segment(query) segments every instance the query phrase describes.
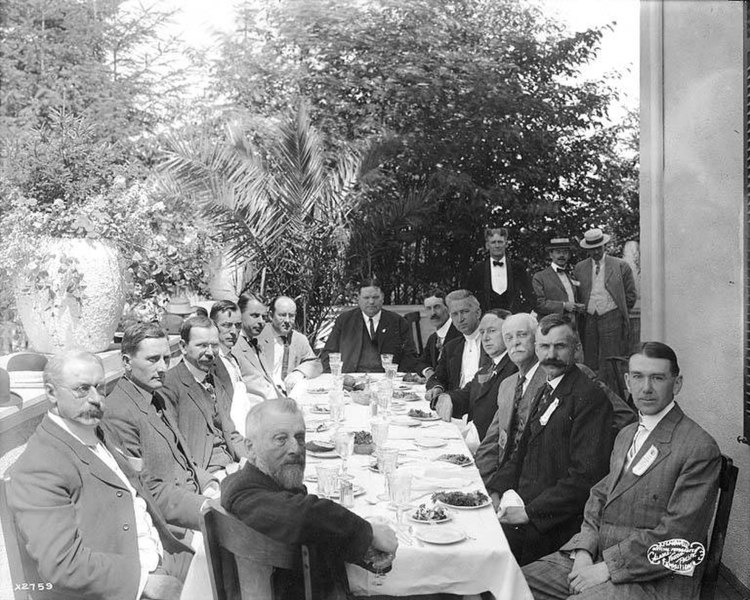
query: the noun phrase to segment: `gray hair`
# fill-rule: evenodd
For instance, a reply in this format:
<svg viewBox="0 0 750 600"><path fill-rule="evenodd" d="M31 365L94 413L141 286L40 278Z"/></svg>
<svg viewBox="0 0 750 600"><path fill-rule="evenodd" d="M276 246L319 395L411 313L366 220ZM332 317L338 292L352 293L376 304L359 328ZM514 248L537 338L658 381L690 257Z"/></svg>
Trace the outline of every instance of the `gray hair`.
<svg viewBox="0 0 750 600"><path fill-rule="evenodd" d="M290 414L303 414L295 400L286 397L274 399L266 400L257 404L251 408L246 417L245 430L246 438L250 440L254 440L262 429L265 416L272 411Z"/></svg>
<svg viewBox="0 0 750 600"><path fill-rule="evenodd" d="M480 309L480 304L474 294L468 290L464 289L461 289L450 292L445 298L445 302L450 311L450 303L463 300L469 300L472 307L476 309Z"/></svg>
<svg viewBox="0 0 750 600"><path fill-rule="evenodd" d="M502 328L504 334L512 328L517 328L523 324L531 333L534 337L538 324L537 319L532 315L528 313L516 313L507 318L503 323Z"/></svg>
<svg viewBox="0 0 750 600"><path fill-rule="evenodd" d="M53 385L59 384L63 376L67 364L73 361L78 360L97 364L103 369L103 363L100 357L92 353L78 350L70 350L57 354L48 360L43 373L43 383Z"/></svg>

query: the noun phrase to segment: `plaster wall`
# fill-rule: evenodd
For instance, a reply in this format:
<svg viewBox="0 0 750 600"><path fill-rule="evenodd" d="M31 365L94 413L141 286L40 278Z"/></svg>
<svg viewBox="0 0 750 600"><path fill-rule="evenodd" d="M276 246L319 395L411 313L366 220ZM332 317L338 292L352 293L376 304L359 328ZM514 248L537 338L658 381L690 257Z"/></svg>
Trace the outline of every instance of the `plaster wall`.
<svg viewBox="0 0 750 600"><path fill-rule="evenodd" d="M743 3L722 1L641 0L641 138L642 160L641 199L643 313L641 339L661 339L676 349L686 381L678 399L685 411L715 437L723 453L731 457L741 470L722 562L748 587L750 583L750 447L738 443L736 437L742 434L744 211L743 184Z"/></svg>

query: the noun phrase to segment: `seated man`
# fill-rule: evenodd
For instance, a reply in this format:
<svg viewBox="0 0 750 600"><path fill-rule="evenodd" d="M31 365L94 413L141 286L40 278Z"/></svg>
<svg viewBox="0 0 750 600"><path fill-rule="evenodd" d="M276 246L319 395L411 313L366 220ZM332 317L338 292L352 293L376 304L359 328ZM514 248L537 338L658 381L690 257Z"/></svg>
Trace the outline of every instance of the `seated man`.
<svg viewBox="0 0 750 600"><path fill-rule="evenodd" d="M441 395L437 399L436 409L439 415L447 421L467 415L469 421L474 422L480 443L483 440L497 410L498 389L504 379L516 372L517 367L510 359L506 350L502 335L502 326L505 319L511 316L509 312L502 309L492 309L482 317L478 329L483 350L491 358L491 363L480 368L472 380L461 388Z"/></svg>
<svg viewBox="0 0 750 600"><path fill-rule="evenodd" d="M433 406L441 393L459 389L471 382L480 367L490 362L482 347L478 328L482 313L478 300L468 290L456 290L446 295L446 302L452 322L461 335L446 343L433 375L426 382L427 391L425 397Z"/></svg>
<svg viewBox="0 0 750 600"><path fill-rule="evenodd" d="M333 352L340 353L343 363L341 372L383 372L380 354L393 354L393 364L398 364L399 371L421 373L425 368L416 353L410 326L404 318L393 312L382 309L384 298L379 282L373 278L362 282L359 289L358 302L359 308L342 313L336 319L321 355L321 360L326 371L330 371L329 354Z"/></svg>
<svg viewBox="0 0 750 600"><path fill-rule="evenodd" d="M609 473L591 490L580 531L557 552L527 566L523 570L535 599L567 598L585 600L640 598L687 600L699 598L703 567L699 559L670 561L671 557L690 558L690 554L680 550L679 542L687 548L703 547L714 511L721 461L719 449L714 439L686 415L674 401L681 388L682 379L674 350L659 342L646 342L630 359L626 381L639 412L639 424L629 425L619 433L611 456ZM676 547L671 553L664 543L669 541Z"/></svg>
<svg viewBox="0 0 750 600"><path fill-rule="evenodd" d="M612 406L601 389L575 366L575 353L578 346L577 336L570 319L553 313L540 320L536 335L536 353L547 380L533 401L529 411L529 418L516 451L494 476L487 490L500 496L498 516L513 554L522 566L560 548L580 527L584 506L590 490L606 473L613 441Z"/></svg>
<svg viewBox="0 0 750 600"><path fill-rule="evenodd" d="M111 445L98 427L104 411L104 370L98 357L83 351L56 356L47 363L44 374L45 391L51 407L12 469L7 491L9 504L30 556L35 562L42 582L52 584L47 598L126 600L142 598L177 600L192 559L192 550L172 536L158 507L118 448Z"/></svg>
<svg viewBox="0 0 750 600"><path fill-rule="evenodd" d="M272 301L270 307L271 320L265 327L259 337L261 348L273 349L267 358L273 380L278 388L289 394L292 390L301 380L318 377L323 371L322 365L312 348L306 336L294 329L297 312L296 303L292 298L285 296L279 296Z"/></svg>
<svg viewBox="0 0 750 600"><path fill-rule="evenodd" d="M445 292L437 288L430 290L424 300L424 306L429 315L429 319L435 330L426 340L421 358L431 372L427 375L431 376L436 367L444 346L447 342L461 335L453 324L445 300Z"/></svg>
<svg viewBox="0 0 750 600"><path fill-rule="evenodd" d="M302 413L293 399L269 400L252 408L248 416L246 441L249 452L248 462L242 470L226 478L222 484L222 505L253 529L281 542L294 545L308 545L314 558L320 559L312 567L313 588L322 598L326 598L345 562L356 563L369 562L387 568L397 548L395 533L383 523L366 521L337 503L307 493L303 480L305 465L305 425ZM292 600L303 598L301 573L280 572L275 580L276 597Z"/></svg>
<svg viewBox="0 0 750 600"><path fill-rule="evenodd" d="M167 335L156 323L136 323L125 329L121 347L124 374L107 398L102 427L122 448L132 464L143 468L148 477L145 481L168 522L173 525L191 530L199 530L199 512L206 498L218 496L218 483L208 472L197 465L189 452L187 443L170 415L160 393L170 360L170 349ZM188 532L172 530L181 538L191 536Z"/></svg>
<svg viewBox="0 0 750 600"><path fill-rule="evenodd" d="M192 317L183 322L180 331L180 346L184 359L166 374L163 394L171 408L179 428L188 445L188 449L200 467L220 478L227 472L237 468L236 461L245 456L243 438L236 430L229 416L231 399L227 395L224 388L214 384L214 362L219 351L218 332L216 325L208 317Z"/></svg>

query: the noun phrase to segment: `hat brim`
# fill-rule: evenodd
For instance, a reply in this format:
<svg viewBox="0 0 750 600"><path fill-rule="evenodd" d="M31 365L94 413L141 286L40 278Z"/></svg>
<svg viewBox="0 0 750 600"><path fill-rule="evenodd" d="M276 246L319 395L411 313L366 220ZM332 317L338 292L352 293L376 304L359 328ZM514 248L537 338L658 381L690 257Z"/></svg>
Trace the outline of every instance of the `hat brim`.
<svg viewBox="0 0 750 600"><path fill-rule="evenodd" d="M15 392L11 391L9 393L9 397L7 401L0 401L0 406L21 406L23 403L23 398Z"/></svg>
<svg viewBox="0 0 750 600"><path fill-rule="evenodd" d="M561 244L559 245L548 245L544 248L547 250L560 249L565 249L570 250L574 247L573 244Z"/></svg>
<svg viewBox="0 0 750 600"><path fill-rule="evenodd" d="M587 249L591 249L603 246L607 244L611 240L611 236L607 234L603 234L602 240L596 243L592 244L588 244L585 239L581 240L580 244L581 248Z"/></svg>

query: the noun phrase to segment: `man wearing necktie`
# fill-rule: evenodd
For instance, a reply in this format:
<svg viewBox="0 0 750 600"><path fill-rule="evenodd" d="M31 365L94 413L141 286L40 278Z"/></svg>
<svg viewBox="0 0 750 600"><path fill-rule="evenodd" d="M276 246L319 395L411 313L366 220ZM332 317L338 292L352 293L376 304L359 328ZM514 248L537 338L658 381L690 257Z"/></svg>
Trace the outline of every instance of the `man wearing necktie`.
<svg viewBox="0 0 750 600"><path fill-rule="evenodd" d="M579 283L579 301L586 307L582 313L583 323L583 332L582 336L585 364L598 374L606 357L627 355L630 347L630 322L629 313L636 301L637 295L633 274L629 265L623 260L605 254L605 247L611 238L600 229L595 228L586 232L579 245L588 252L589 257L577 263L574 269L574 277Z"/></svg>
<svg viewBox="0 0 750 600"><path fill-rule="evenodd" d="M699 599L708 529L714 512L721 461L720 451L714 439L684 413L674 400L683 385L677 358L671 347L659 342L646 342L630 359L626 381L639 413L639 421L624 428L617 437L610 460L609 473L591 490L580 531L559 550L524 568L524 573L535 599L574 598L584 600L624 598L656 598L670 600Z"/></svg>
<svg viewBox="0 0 750 600"><path fill-rule="evenodd" d="M330 370L328 355L332 352L341 354L342 362L342 372L384 372L380 354L392 354L399 371L422 373L425 367L417 354L410 325L403 317L396 313L383 309L384 296L379 282L374 279L367 279L360 283L358 297L358 308L344 312L337 317L321 354L321 361L325 370Z"/></svg>
<svg viewBox="0 0 750 600"><path fill-rule="evenodd" d="M127 600L143 598L177 600L193 558L193 552L187 544L174 537L156 503L118 446L98 427L107 406L103 394L106 384L102 362L97 356L84 352L71 352L50 358L44 373L45 391L51 407L11 470L7 491L9 505L24 543L24 549L35 564L39 575L38 581L51 584L48 592L33 593L35 598L73 599L92 598Z"/></svg>
<svg viewBox="0 0 750 600"><path fill-rule="evenodd" d="M209 317L190 317L183 323L180 330L180 344L183 360L166 374L163 394L170 405L180 430L188 444L188 448L200 467L208 471L220 479L238 468L237 460L246 456L244 439L236 429L229 415L230 400L224 388L215 384L213 376L214 362L219 351L218 328Z"/></svg>
<svg viewBox="0 0 750 600"><path fill-rule="evenodd" d="M277 387L288 395L300 381L317 377L322 373L323 367L312 348L306 336L294 329L297 312L296 302L291 298L286 296L279 296L270 303L270 322L265 327L259 336L259 343L262 348L272 350L266 358L271 366L272 378Z"/></svg>
<svg viewBox="0 0 750 600"><path fill-rule="evenodd" d="M464 287L472 292L479 300L483 312L493 308L502 308L512 313L521 312L530 312L534 306L534 294L529 275L524 265L517 261L510 260L505 252L508 241L508 230L504 228L487 228L485 232L485 246L489 253L488 259L474 265L470 271Z"/></svg>
<svg viewBox="0 0 750 600"><path fill-rule="evenodd" d="M498 517L514 555L521 565L525 565L557 549L579 529L583 516L583 509L592 486L606 474L613 441L613 409L604 392L575 366L575 353L579 345L576 333L570 320L562 315L552 314L541 319L536 334L536 355L546 376L546 384L539 390L530 407L528 421L515 452L493 477L493 489L500 497Z"/></svg>
<svg viewBox="0 0 750 600"><path fill-rule="evenodd" d="M585 305L578 301L578 291L579 283L573 276L569 265L571 244L569 239L564 237L551 238L547 248L551 261L548 267L533 275L532 284L536 298L536 313L540 318L548 314L566 314L574 317L585 310Z"/></svg>
<svg viewBox="0 0 750 600"><path fill-rule="evenodd" d="M430 324L435 328L434 332L427 338L421 358L428 368L424 374L428 379L434 373L445 344L460 335L450 318L450 314L447 305L445 292L438 288L432 288L423 300L424 309L428 312Z"/></svg>

